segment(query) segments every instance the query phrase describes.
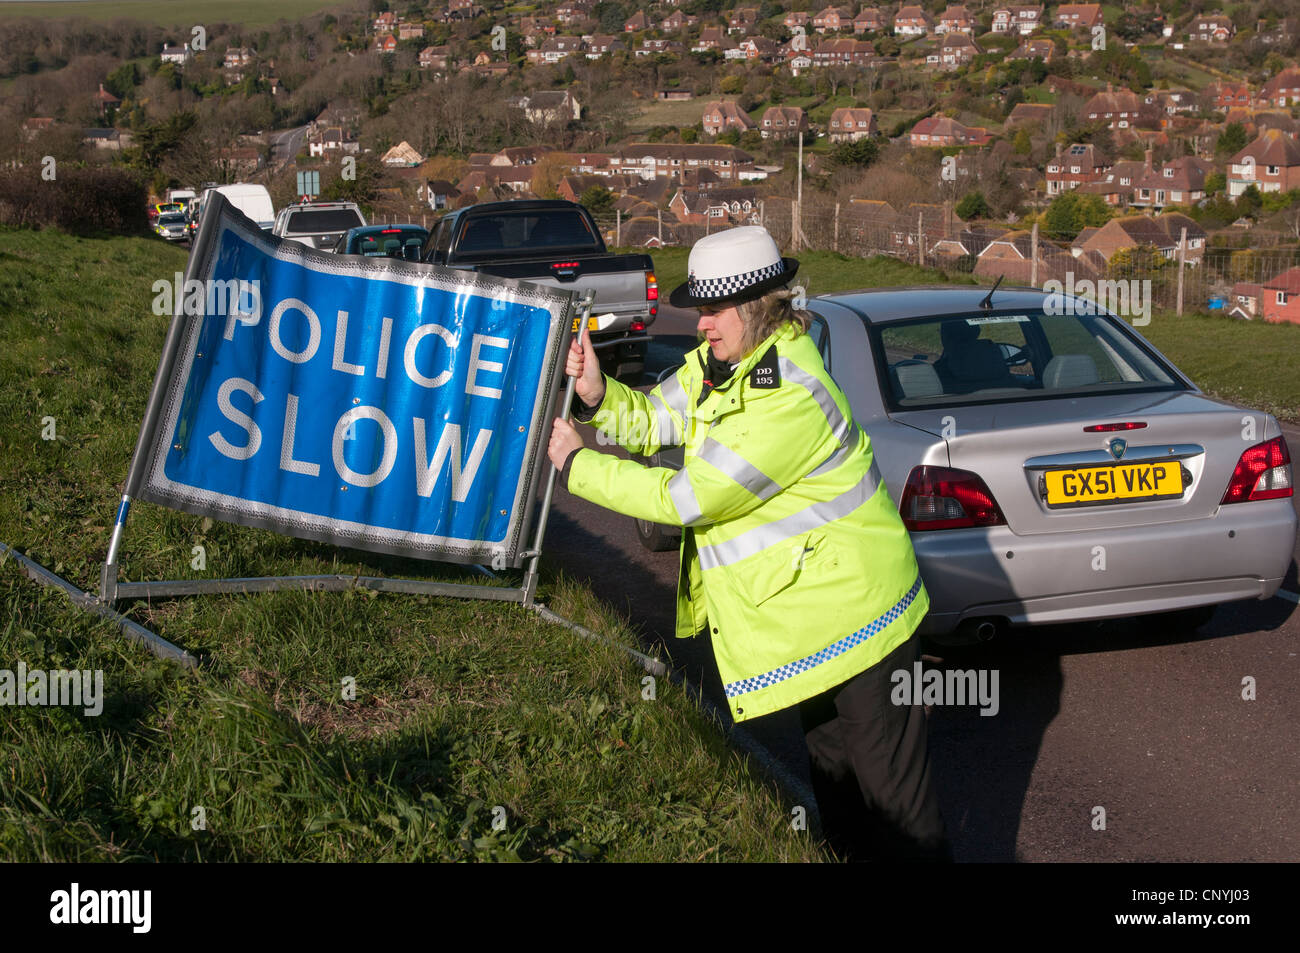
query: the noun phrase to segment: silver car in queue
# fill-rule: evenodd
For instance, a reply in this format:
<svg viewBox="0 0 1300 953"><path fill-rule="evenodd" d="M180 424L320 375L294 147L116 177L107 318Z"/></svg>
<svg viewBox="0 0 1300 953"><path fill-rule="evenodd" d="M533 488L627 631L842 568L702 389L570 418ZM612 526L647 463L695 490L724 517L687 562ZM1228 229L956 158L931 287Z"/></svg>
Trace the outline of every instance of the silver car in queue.
<svg viewBox="0 0 1300 953"><path fill-rule="evenodd" d="M1297 528L1289 450L1276 418L1208 397L1125 321L1085 300L1031 289L939 286L832 293L809 299L813 339L870 441L886 485L907 523L932 605L921 631L941 642L986 640L1008 625L1077 622L1153 613L1173 613L1186 626L1202 625L1220 602L1274 596L1290 566ZM681 530L637 520L638 537L651 549L669 548ZM681 468L682 449L673 447L650 457L650 464Z"/></svg>

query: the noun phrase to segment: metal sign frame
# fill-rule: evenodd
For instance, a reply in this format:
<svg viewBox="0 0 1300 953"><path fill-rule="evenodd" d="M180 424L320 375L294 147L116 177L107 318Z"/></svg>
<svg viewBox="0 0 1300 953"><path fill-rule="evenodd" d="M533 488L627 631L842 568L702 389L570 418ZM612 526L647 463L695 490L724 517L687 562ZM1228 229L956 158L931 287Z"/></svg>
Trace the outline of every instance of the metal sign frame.
<svg viewBox="0 0 1300 953"><path fill-rule="evenodd" d="M154 379L100 575L98 602L109 606L128 600L219 593L248 593L284 590L337 591L360 587L381 591L412 593L534 604L539 572L538 567L558 472L553 463L549 465L543 498L532 523L532 546L516 554L516 562L527 560L522 583L516 587L438 582L427 580L337 574L124 582L118 581L118 562L132 501L136 500L146 479L154 438L163 420L166 397L187 330L181 295L177 295L174 312ZM577 380L569 376L562 391L558 385L566 357L563 349L552 372L555 376L539 445L544 447L549 433L549 422L558 414L568 421ZM577 339L580 347L585 339L594 297L589 291L579 301L571 294L562 321L561 340L568 339L574 318L579 317ZM225 198L217 195L217 205L205 211L194 248L209 247L216 237L222 217L218 212ZM186 281L196 277L200 259L192 253L183 276ZM534 507L536 481L531 481L526 506ZM520 539L527 539L530 520L524 515ZM475 566L481 572L491 575L483 566Z"/></svg>

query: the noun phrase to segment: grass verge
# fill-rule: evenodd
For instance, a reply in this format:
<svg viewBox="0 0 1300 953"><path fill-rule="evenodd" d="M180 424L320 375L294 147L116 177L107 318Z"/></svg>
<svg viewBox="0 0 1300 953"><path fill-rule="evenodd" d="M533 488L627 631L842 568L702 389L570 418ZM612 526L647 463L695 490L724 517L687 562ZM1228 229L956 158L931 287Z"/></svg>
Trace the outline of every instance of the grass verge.
<svg viewBox="0 0 1300 953"><path fill-rule="evenodd" d="M793 831L785 806L679 689L661 678L650 701L643 674L621 652L546 623L519 606L360 591L200 597L133 605L130 616L205 660L198 673L185 673L118 639L108 624L72 608L60 593L36 587L11 564L0 566L0 668L102 670L104 710L92 718L70 707L0 707L0 858L26 860L816 860L823 856L805 833ZM183 269L185 253L153 239L78 239L50 232L0 231L0 537L77 584L92 590L167 322L151 313L152 283ZM131 515L122 569L126 579L362 572L467 581L459 569L352 552L137 504ZM587 590L548 568L539 596L557 611L632 645L630 629ZM206 571L193 569L195 546L204 547ZM355 698L345 698L345 680L355 680ZM56 439L41 438L51 418Z"/></svg>

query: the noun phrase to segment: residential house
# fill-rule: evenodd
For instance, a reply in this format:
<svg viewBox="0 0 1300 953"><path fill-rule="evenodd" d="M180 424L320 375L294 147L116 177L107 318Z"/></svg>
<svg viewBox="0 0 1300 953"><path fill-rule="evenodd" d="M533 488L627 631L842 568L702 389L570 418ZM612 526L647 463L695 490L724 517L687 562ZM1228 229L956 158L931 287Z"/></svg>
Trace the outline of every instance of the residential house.
<svg viewBox="0 0 1300 953"><path fill-rule="evenodd" d="M1126 88L1115 89L1109 82L1105 92L1098 92L1084 105L1083 116L1090 122L1105 121L1110 129L1128 129L1135 123L1138 117L1140 105L1137 95Z"/></svg>
<svg viewBox="0 0 1300 953"><path fill-rule="evenodd" d="M182 67L192 62L194 58L194 54L190 47L188 41L181 46L163 45L160 56L161 62L169 62Z"/></svg>
<svg viewBox="0 0 1300 953"><path fill-rule="evenodd" d="M810 14L804 11L791 11L784 16L783 25L792 30L796 27L806 27L810 18Z"/></svg>
<svg viewBox="0 0 1300 953"><path fill-rule="evenodd" d="M247 47L231 47L226 50L223 59L224 68L233 70L249 65L255 57L255 51Z"/></svg>
<svg viewBox="0 0 1300 953"><path fill-rule="evenodd" d="M1054 26L1072 29L1082 29L1090 31L1095 26L1103 25L1103 16L1101 4L1061 4L1051 18Z"/></svg>
<svg viewBox="0 0 1300 953"><path fill-rule="evenodd" d="M1002 227L987 225L975 225L959 229L949 237L940 238L930 246L929 251L937 258L953 259L968 255L977 256L993 242L1001 238L1008 230Z"/></svg>
<svg viewBox="0 0 1300 953"><path fill-rule="evenodd" d="M870 66L877 60L874 45L869 41L845 37L833 39L823 39L811 54L812 65L819 67L842 66Z"/></svg>
<svg viewBox="0 0 1300 953"><path fill-rule="evenodd" d="M1225 110L1236 107L1247 108L1253 99L1248 84L1244 83L1216 83L1207 88L1213 98L1213 104L1216 109Z"/></svg>
<svg viewBox="0 0 1300 953"><path fill-rule="evenodd" d="M446 45L426 47L419 52L418 60L421 69L432 69L438 71L444 71L448 69L450 56L450 47Z"/></svg>
<svg viewBox="0 0 1300 953"><path fill-rule="evenodd" d="M577 121L581 118L581 105L571 89L563 90L540 90L524 96L514 97L507 101L508 104L523 111L530 122L537 124Z"/></svg>
<svg viewBox="0 0 1300 953"><path fill-rule="evenodd" d="M584 38L586 58L591 59L598 59L604 56L625 50L626 46L620 38L614 35L595 34Z"/></svg>
<svg viewBox="0 0 1300 953"><path fill-rule="evenodd" d="M992 137L984 127L968 127L954 119L943 116L932 116L923 119L914 126L910 133L910 144L914 147L930 147L980 145L988 144Z"/></svg>
<svg viewBox="0 0 1300 953"><path fill-rule="evenodd" d="M1188 42L1219 43L1226 43L1236 34L1236 29L1231 19L1224 15L1210 15L1202 14L1194 17L1191 22L1188 37Z"/></svg>
<svg viewBox="0 0 1300 953"><path fill-rule="evenodd" d="M484 12L484 8L472 0L449 0L445 17L446 21L473 19Z"/></svg>
<svg viewBox="0 0 1300 953"><path fill-rule="evenodd" d="M774 40L760 36L751 36L738 44L738 49L743 52L744 58L752 62L770 63L779 62L781 58L780 47Z"/></svg>
<svg viewBox="0 0 1300 953"><path fill-rule="evenodd" d="M1262 292L1261 284L1246 282L1239 282L1233 285L1230 299L1231 305L1228 310L1228 316L1241 319L1252 320L1259 312L1259 302Z"/></svg>
<svg viewBox="0 0 1300 953"><path fill-rule="evenodd" d="M727 20L727 32L748 35L754 30L758 21L758 7L740 7L730 11L726 16Z"/></svg>
<svg viewBox="0 0 1300 953"><path fill-rule="evenodd" d="M828 6L814 16L812 22L814 30L818 33L835 32L848 28L853 23L853 14L850 7L839 8Z"/></svg>
<svg viewBox="0 0 1300 953"><path fill-rule="evenodd" d="M386 54L391 54L396 53L398 44L396 37L390 33L385 35L377 36L373 48L374 52Z"/></svg>
<svg viewBox="0 0 1300 953"><path fill-rule="evenodd" d="M1055 196L1089 182L1096 181L1101 174L1107 171L1110 167L1100 154L1095 145L1075 143L1062 150L1059 147L1055 157L1046 163L1046 192L1048 196Z"/></svg>
<svg viewBox="0 0 1300 953"><path fill-rule="evenodd" d="M434 211L439 211L451 208L460 196L454 185L447 180L426 180L417 188L417 198L421 201L427 203L429 208Z"/></svg>
<svg viewBox="0 0 1300 953"><path fill-rule="evenodd" d="M553 14L556 22L568 25L588 19L594 4L589 0L565 0L554 9Z"/></svg>
<svg viewBox="0 0 1300 953"><path fill-rule="evenodd" d="M662 88L656 91L656 99L663 101L687 101L693 98L693 90L686 88Z"/></svg>
<svg viewBox="0 0 1300 953"><path fill-rule="evenodd" d="M712 26L702 28L700 35L694 46L690 47L692 52L721 51L724 34L721 27Z"/></svg>
<svg viewBox="0 0 1300 953"><path fill-rule="evenodd" d="M870 108L841 107L833 111L830 117L828 128L828 136L831 142L855 141L862 138L878 135L876 116Z"/></svg>
<svg viewBox="0 0 1300 953"><path fill-rule="evenodd" d="M1280 72L1265 83L1261 89L1257 99L1258 104L1264 106L1288 107L1300 104L1300 67L1290 66Z"/></svg>
<svg viewBox="0 0 1300 953"><path fill-rule="evenodd" d="M424 36L424 27L422 23L418 22L404 22L398 26L398 30L397 35L399 40L407 40L422 39Z"/></svg>
<svg viewBox="0 0 1300 953"><path fill-rule="evenodd" d="M624 24L624 31L629 33L647 30L650 28L649 20L644 10L639 10L626 20Z"/></svg>
<svg viewBox="0 0 1300 953"><path fill-rule="evenodd" d="M122 148L122 137L120 131L114 128L87 128L83 130L82 141L99 149L118 151Z"/></svg>
<svg viewBox="0 0 1300 953"><path fill-rule="evenodd" d="M873 32L882 33L886 28L888 20L877 7L865 7L852 19L854 34Z"/></svg>
<svg viewBox="0 0 1300 953"><path fill-rule="evenodd" d="M757 190L751 186L741 186L702 190L679 188L668 203L668 207L679 222L698 225L729 226L744 224L757 224L758 202Z"/></svg>
<svg viewBox="0 0 1300 953"><path fill-rule="evenodd" d="M120 99L105 89L104 85L101 82L98 86L98 90L93 99L101 117L107 117L109 110L118 108L121 103Z"/></svg>
<svg viewBox="0 0 1300 953"><path fill-rule="evenodd" d="M646 179L662 176L672 176L688 169L710 169L724 182L738 182L753 166L753 157L739 149L728 145L633 143L619 149L611 158L610 166L611 172L634 174Z"/></svg>
<svg viewBox="0 0 1300 953"><path fill-rule="evenodd" d="M1026 103L1022 102L1015 105L1005 121L1005 128L1009 131L1023 125L1034 125L1045 126L1054 115L1056 108L1053 104L1046 104Z"/></svg>
<svg viewBox="0 0 1300 953"><path fill-rule="evenodd" d="M384 166L396 168L412 168L420 165L425 161L425 157L412 147L407 141L403 141L392 147L384 153L380 160Z"/></svg>
<svg viewBox="0 0 1300 953"><path fill-rule="evenodd" d="M572 36L555 36L547 38L538 48L527 51L527 57L530 63L553 65L560 62L569 56L582 51L582 41L580 37Z"/></svg>
<svg viewBox="0 0 1300 953"><path fill-rule="evenodd" d="M979 252L974 271L975 275L986 280L1000 277L1009 284L1030 285L1036 279L1039 285L1048 280L1067 281L1072 273L1076 279L1094 280L1099 276L1089 262L1075 258L1071 253L1048 241L1040 239L1035 253L1032 233L1026 230L1008 231L993 239Z"/></svg>
<svg viewBox="0 0 1300 953"><path fill-rule="evenodd" d="M714 101L707 104L703 112L703 129L706 134L715 136L732 127L742 133L756 128L756 123L733 101Z"/></svg>
<svg viewBox="0 0 1300 953"><path fill-rule="evenodd" d="M1287 322L1300 324L1300 268L1293 267L1262 283L1260 288L1259 303L1259 311L1266 322Z"/></svg>
<svg viewBox="0 0 1300 953"><path fill-rule="evenodd" d="M392 32L396 27L399 21L398 15L390 10L377 14L372 23L374 33Z"/></svg>
<svg viewBox="0 0 1300 953"><path fill-rule="evenodd" d="M934 21L927 12L919 5L908 5L901 7L894 17L894 29L896 34L904 36L923 36L929 34L934 28Z"/></svg>
<svg viewBox="0 0 1300 953"><path fill-rule="evenodd" d="M918 246L926 256L935 243L953 236L962 225L962 220L955 214L950 203L943 205L923 203L912 203L899 212L893 230L894 247L902 254L916 254Z"/></svg>
<svg viewBox="0 0 1300 953"><path fill-rule="evenodd" d="M809 125L803 108L789 106L771 106L764 112L760 125L762 138L785 139L794 138L798 133L808 131Z"/></svg>
<svg viewBox="0 0 1300 953"><path fill-rule="evenodd" d="M53 128L55 121L52 117L31 117L23 121L22 126L24 137L26 141L30 141L40 134Z"/></svg>
<svg viewBox="0 0 1300 953"><path fill-rule="evenodd" d="M1091 194L1100 196L1109 205L1125 209L1132 199L1134 186L1145 173L1145 163L1133 160L1122 160L1114 164L1111 168L1078 186L1077 190L1082 194Z"/></svg>
<svg viewBox="0 0 1300 953"><path fill-rule="evenodd" d="M1049 38L1034 38L1025 40L1013 51L1008 55L1008 59L1041 59L1045 63L1050 63L1057 57L1057 51L1055 41Z"/></svg>
<svg viewBox="0 0 1300 953"><path fill-rule="evenodd" d="M974 33L976 22L969 10L964 5L950 5L939 16L933 32L941 35L955 33L970 35Z"/></svg>
<svg viewBox="0 0 1300 953"><path fill-rule="evenodd" d="M1237 198L1252 184L1261 192L1286 192L1300 187L1300 142L1278 129L1266 129L1252 142L1231 158L1227 173L1227 190L1230 197Z"/></svg>
<svg viewBox="0 0 1300 953"><path fill-rule="evenodd" d="M1096 251L1108 264L1119 250L1141 246L1153 248L1168 260L1177 260L1179 239L1183 228L1187 231L1186 263L1196 265L1203 259L1208 236L1206 231L1194 220L1177 212L1156 216L1142 215L1129 216L1112 219L1087 238L1079 247L1084 255Z"/></svg>
<svg viewBox="0 0 1300 953"><path fill-rule="evenodd" d="M306 139L310 156L315 158L346 154L359 154L361 145L349 129L340 125L333 126L320 126L307 132Z"/></svg>
<svg viewBox="0 0 1300 953"><path fill-rule="evenodd" d="M642 57L654 55L661 53L684 53L684 48L681 43L673 39L664 37L662 38L648 37L642 40L641 46L634 51L635 56Z"/></svg>
<svg viewBox="0 0 1300 953"><path fill-rule="evenodd" d="M699 22L699 17L694 15L687 14L680 10L676 10L665 18L660 27L666 32L676 32L696 26Z"/></svg>
<svg viewBox="0 0 1300 953"><path fill-rule="evenodd" d="M1134 190L1130 205L1136 208L1149 208L1158 211L1170 205L1187 205L1205 198L1205 180L1214 170L1214 164L1208 160L1192 156L1179 157L1158 168L1153 167L1151 150L1147 150L1142 175L1134 184Z"/></svg>
<svg viewBox="0 0 1300 953"><path fill-rule="evenodd" d="M964 33L950 31L944 38L936 53L927 54L927 64L933 57L942 69L952 71L968 65L974 57L983 52L972 37Z"/></svg>
<svg viewBox="0 0 1300 953"><path fill-rule="evenodd" d="M991 28L992 32L1001 33L1011 33L1026 36L1038 29L1042 25L1044 7L1040 5L1035 6L1020 5L1003 7L994 10Z"/></svg>

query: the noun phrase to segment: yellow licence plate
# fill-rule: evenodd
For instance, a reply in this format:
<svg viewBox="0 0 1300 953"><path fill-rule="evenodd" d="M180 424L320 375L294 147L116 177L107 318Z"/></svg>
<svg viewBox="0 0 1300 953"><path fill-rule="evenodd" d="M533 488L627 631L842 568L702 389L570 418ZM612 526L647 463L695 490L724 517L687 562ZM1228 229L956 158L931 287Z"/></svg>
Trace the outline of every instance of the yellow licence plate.
<svg viewBox="0 0 1300 953"><path fill-rule="evenodd" d="M1184 489L1180 464L1176 460L1157 463L1055 470L1044 473L1048 506L1063 506L1115 501L1164 498L1181 496Z"/></svg>
<svg viewBox="0 0 1300 953"><path fill-rule="evenodd" d="M597 317L589 317L587 325L587 331L595 331L599 330L598 321ZM575 334L579 328L579 318L574 318L572 326L572 330Z"/></svg>

